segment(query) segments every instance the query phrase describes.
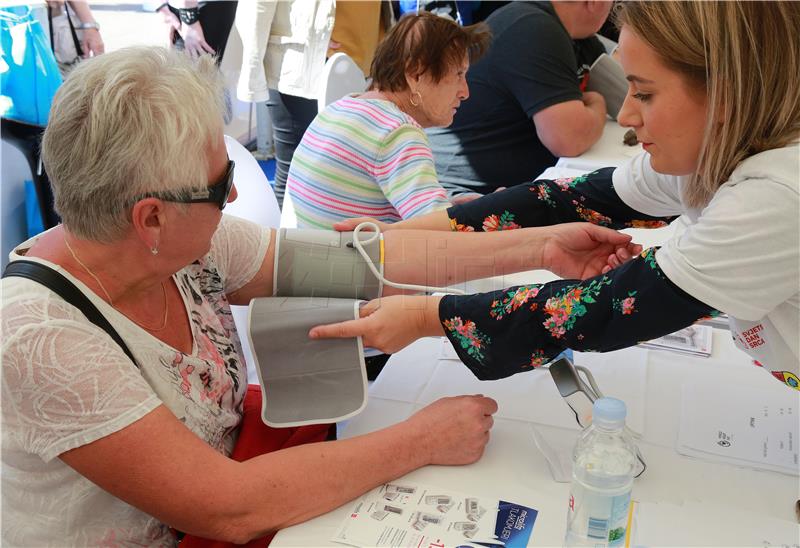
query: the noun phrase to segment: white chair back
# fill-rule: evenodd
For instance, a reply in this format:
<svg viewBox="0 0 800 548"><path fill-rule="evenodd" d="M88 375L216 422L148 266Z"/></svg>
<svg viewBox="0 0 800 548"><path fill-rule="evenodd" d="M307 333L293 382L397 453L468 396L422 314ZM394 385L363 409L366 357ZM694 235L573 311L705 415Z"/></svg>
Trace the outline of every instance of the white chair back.
<svg viewBox="0 0 800 548"><path fill-rule="evenodd" d="M297 220L290 191L287 185L287 187L284 196L283 204L280 217L280 227L285 228L297 228Z"/></svg>
<svg viewBox="0 0 800 548"><path fill-rule="evenodd" d="M280 210L277 200L266 176L257 161L249 151L235 139L226 135L225 142L229 158L235 162L234 181L237 190L238 198L226 206L225 212L257 223L263 226L278 227L280 222Z"/></svg>
<svg viewBox="0 0 800 548"><path fill-rule="evenodd" d="M251 153L235 139L226 135L225 142L229 158L235 162L234 179L238 197L226 206L225 213L246 219L264 226L279 227L281 214L277 200L266 176ZM232 314L239 336L247 369L249 384L259 384L252 352L245 332L248 328L248 307L243 305L231 305Z"/></svg>
<svg viewBox="0 0 800 548"><path fill-rule="evenodd" d="M318 105L318 111L322 111L326 106L350 93L363 92L366 88L366 77L351 57L341 51L328 58L324 68L321 85L317 95Z"/></svg>

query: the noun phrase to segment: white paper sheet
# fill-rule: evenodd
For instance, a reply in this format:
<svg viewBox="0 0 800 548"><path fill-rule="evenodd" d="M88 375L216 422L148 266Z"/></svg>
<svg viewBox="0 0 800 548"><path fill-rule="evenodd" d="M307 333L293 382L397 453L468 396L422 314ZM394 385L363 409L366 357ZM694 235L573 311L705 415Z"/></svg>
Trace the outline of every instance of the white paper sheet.
<svg viewBox="0 0 800 548"><path fill-rule="evenodd" d="M670 351L704 357L710 357L712 353L712 327L705 325L692 325L670 334L643 343L639 346L652 349Z"/></svg>
<svg viewBox="0 0 800 548"><path fill-rule="evenodd" d="M799 413L800 393L775 381L774 385L728 384L721 390L719 385L707 383L686 383L683 388L680 426L677 449L681 454L712 460L795 475L800 475L798 444L800 440L800 418Z"/></svg>

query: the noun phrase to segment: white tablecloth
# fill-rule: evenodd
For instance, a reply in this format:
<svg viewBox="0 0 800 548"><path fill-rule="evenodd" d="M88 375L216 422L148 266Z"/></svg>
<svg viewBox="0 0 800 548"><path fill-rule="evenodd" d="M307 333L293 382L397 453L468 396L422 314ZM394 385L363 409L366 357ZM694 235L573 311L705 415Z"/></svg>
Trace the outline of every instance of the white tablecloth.
<svg viewBox="0 0 800 548"><path fill-rule="evenodd" d="M576 353L575 361L592 368L604 393L624 397L631 407L630 425L641 434L638 444L647 462L647 472L635 482L633 497L640 502L638 521L642 526L637 542L656 544L726 546L797 542L800 535L792 507L799 497L797 478L773 472L759 471L680 456L675 449L678 431L681 387L684 382L717 382L723 399L726 382L768 385L785 390L732 345L728 331L715 330L713 358L693 358L673 353L636 348L600 355ZM579 432L565 403L561 400L547 371L533 371L496 381L481 382L474 378L460 362L453 360L442 338L429 338L418 341L392 357L371 388L368 408L343 427L342 437L351 437L397 423L436 398L453 394L482 393L498 399L499 409L485 455L475 464L458 467L427 466L404 477L407 481L440 486L463 492L509 500L536 508L540 512L530 543L537 546L560 545L563 539L569 483L556 482L540 444L570 445ZM280 531L272 546L313 546L336 545L329 540L349 511L349 503L340 508L305 523Z"/></svg>
<svg viewBox="0 0 800 548"><path fill-rule="evenodd" d="M707 405L717 405L725 395L726 383L768 386L772 389L783 389L764 371L753 366L747 356L734 347L728 331L714 330L713 357L705 359L637 348L604 354L575 354L575 361L592 369L604 394L623 398L629 406L629 425L638 435L637 442L647 462L647 472L635 482L633 497L639 502L636 543L649 545L762 546L783 544L797 546L800 536L793 505L800 497L797 477L683 457L674 450L678 436L681 392L684 381L720 386ZM539 510L530 545L551 547L563 543L569 483L557 481L569 467L569 449L579 431L566 404L561 400L547 371L531 371L498 381L480 382L454 356L443 338L423 339L394 355L370 389L368 408L339 429L341 437L352 437L397 423L430 402L447 395L481 393L495 398L500 405L485 456L472 465L456 467L428 466L406 475L405 480L521 503ZM625 129L610 120L600 141L578 158L563 158L544 176L553 177L575 174L622 163L641 151L641 146L629 147L621 143ZM272 547L337 545L329 541L352 505L348 503L333 511L277 533ZM543 270L466 283L463 287L472 292L554 279L553 275ZM631 230L634 240L646 246L657 245L681 226L654 230Z"/></svg>

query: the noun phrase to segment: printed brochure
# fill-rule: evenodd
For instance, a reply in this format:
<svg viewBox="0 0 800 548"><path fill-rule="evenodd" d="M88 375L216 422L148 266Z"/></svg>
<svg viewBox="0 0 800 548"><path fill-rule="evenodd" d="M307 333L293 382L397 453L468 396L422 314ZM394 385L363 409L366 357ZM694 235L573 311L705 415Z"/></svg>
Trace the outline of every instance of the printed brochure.
<svg viewBox="0 0 800 548"><path fill-rule="evenodd" d="M361 547L405 547L422 548L469 547L473 548L494 547L526 547L539 512L534 509L520 504L467 495L433 487L399 481L382 485L366 494L358 500L332 540L339 543Z"/></svg>

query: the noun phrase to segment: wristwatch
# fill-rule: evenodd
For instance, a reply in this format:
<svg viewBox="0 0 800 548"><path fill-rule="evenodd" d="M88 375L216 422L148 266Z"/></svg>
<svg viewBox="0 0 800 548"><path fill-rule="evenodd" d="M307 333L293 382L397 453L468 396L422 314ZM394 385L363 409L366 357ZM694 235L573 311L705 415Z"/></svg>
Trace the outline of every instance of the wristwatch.
<svg viewBox="0 0 800 548"><path fill-rule="evenodd" d="M92 29L100 30L100 25L96 22L82 22L77 27L77 29L83 30Z"/></svg>

